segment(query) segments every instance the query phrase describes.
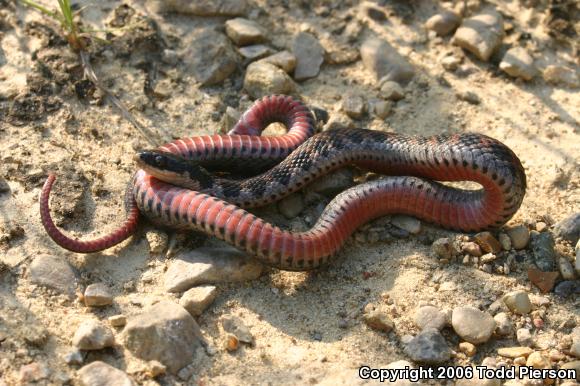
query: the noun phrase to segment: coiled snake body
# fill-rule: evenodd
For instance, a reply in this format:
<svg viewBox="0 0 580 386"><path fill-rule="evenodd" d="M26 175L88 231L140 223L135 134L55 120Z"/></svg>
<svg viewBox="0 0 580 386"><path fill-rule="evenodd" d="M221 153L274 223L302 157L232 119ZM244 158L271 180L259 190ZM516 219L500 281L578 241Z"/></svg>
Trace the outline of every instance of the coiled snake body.
<svg viewBox="0 0 580 386"><path fill-rule="evenodd" d="M154 222L178 228L190 228L204 231L254 255L268 265L287 270L305 270L319 267L337 252L356 228L374 218L393 213L405 213L448 228L465 231L474 231L500 226L513 216L521 204L526 190L526 177L520 161L512 151L497 140L478 134L461 134L418 137L360 129L331 130L314 135L313 119L308 109L298 101L286 96L272 96L261 99L245 113L229 135L202 136L174 141L152 152L142 152L135 158L141 169L135 173L127 192L128 217L122 227L98 240L84 241L71 239L58 230L50 217L48 199L55 175L50 175L43 189L40 199L43 225L52 239L64 248L77 252L85 253L103 250L125 239L134 232L140 211ZM393 176L360 184L337 195L327 206L315 225L307 232L290 232L266 222L243 209L273 202L299 189L318 177L347 164L352 164L379 173ZM222 160L250 168L277 165L259 175L241 181L220 177L205 170L215 169ZM272 121L284 122L290 129L284 136L276 137L257 136ZM444 185L436 181L475 181L483 187L478 190L463 190Z"/></svg>

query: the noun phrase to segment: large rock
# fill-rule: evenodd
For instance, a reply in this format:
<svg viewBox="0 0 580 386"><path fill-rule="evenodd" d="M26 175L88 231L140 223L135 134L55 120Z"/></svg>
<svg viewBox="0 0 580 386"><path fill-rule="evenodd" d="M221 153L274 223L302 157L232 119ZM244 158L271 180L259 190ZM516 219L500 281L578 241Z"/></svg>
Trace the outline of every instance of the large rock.
<svg viewBox="0 0 580 386"><path fill-rule="evenodd" d="M177 256L171 263L165 275L165 289L169 292L180 292L185 291L194 286L205 284L210 284L226 282L237 282L256 279L263 273L263 265L254 259L248 258L246 254L232 247L214 248L209 248L205 247L194 250L182 255Z"/></svg>
<svg viewBox="0 0 580 386"><path fill-rule="evenodd" d="M318 75L321 66L324 60L324 50L317 38L306 32L302 32L295 36L292 46L292 50L297 59L294 74L294 78L299 81L312 78Z"/></svg>
<svg viewBox="0 0 580 386"><path fill-rule="evenodd" d="M134 386L135 384L126 373L111 366L101 361L95 361L81 368L78 372L80 384L84 386Z"/></svg>
<svg viewBox="0 0 580 386"><path fill-rule="evenodd" d="M250 63L247 68L243 84L244 88L252 97L257 98L273 94L292 94L295 90L295 84L288 74L278 67L273 64L261 61Z"/></svg>
<svg viewBox="0 0 580 386"><path fill-rule="evenodd" d="M365 67L374 74L376 80L393 81L403 84L408 83L412 78L414 74L414 70L410 63L402 56L386 41L375 37L371 37L362 44L360 51L362 60Z"/></svg>
<svg viewBox="0 0 580 386"><path fill-rule="evenodd" d="M29 279L31 283L47 287L55 290L59 292L70 296L74 296L76 285L76 277L70 265L63 259L49 255L39 255L31 262L29 269Z"/></svg>
<svg viewBox="0 0 580 386"><path fill-rule="evenodd" d="M192 362L196 350L201 347L202 337L199 326L190 314L182 306L170 301L162 301L146 309L143 313L130 318L123 332L122 338L125 346L137 357L148 361L156 360L164 364L174 374Z"/></svg>
<svg viewBox="0 0 580 386"><path fill-rule="evenodd" d="M197 0L193 1L185 0L147 0L147 6L152 12L161 13L171 12L201 16L237 16L245 14L247 10L247 0Z"/></svg>
<svg viewBox="0 0 580 386"><path fill-rule="evenodd" d="M187 47L184 61L189 64L188 69L199 83L205 86L208 85L219 84L231 74L233 73L237 66L237 55L234 51L230 43L228 38L224 35L212 29L205 29L196 32L189 47Z"/></svg>
<svg viewBox="0 0 580 386"><path fill-rule="evenodd" d="M464 20L461 25L457 30L454 36L453 42L457 45L477 56L480 60L488 61L495 50L501 43L504 33L502 16L496 10L488 10L488 11Z"/></svg>

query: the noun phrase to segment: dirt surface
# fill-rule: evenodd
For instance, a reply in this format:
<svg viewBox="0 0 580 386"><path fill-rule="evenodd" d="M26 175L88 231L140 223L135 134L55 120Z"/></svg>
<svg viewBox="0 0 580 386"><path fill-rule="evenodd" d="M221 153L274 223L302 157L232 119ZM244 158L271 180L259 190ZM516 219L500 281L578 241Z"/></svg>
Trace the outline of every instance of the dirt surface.
<svg viewBox="0 0 580 386"><path fill-rule="evenodd" d="M78 236L104 235L123 221L123 191L135 169L132 158L136 150L149 147L148 142L104 100L102 93L84 79L78 57L68 47L57 24L18 4L0 0L0 178L6 181L10 190L0 195L0 373L6 384L25 384L21 368L34 362L50 368L39 384L78 383L77 367L64 362L77 326L89 316L102 320L120 313L128 316L161 299L179 299L163 289L163 274L171 258L150 255L144 231L153 227L145 224L134 238L99 254L81 255L64 251L47 237L39 220L38 195L48 172L57 172L58 179L53 192L52 211L60 227ZM527 256L509 275L486 272L457 260L444 265L433 256L429 241L454 234L424 223L422 234L386 243L350 243L327 269L308 274L268 270L260 279L242 284L218 284L218 299L197 320L205 337L218 352L197 357L189 380L166 374L153 379L145 374L145 362L131 356L123 346L86 353L83 364L100 359L128 373L136 382L146 384L318 384L346 370L365 365L377 368L406 357L401 338L419 332L412 319L417 305L430 303L443 310L466 304L484 308L515 288L539 294L526 276ZM350 45L357 49L366 36L376 35L390 42L412 65L416 74L405 90L405 96L384 120L367 113L353 125L376 130L425 135L469 131L487 134L507 144L521 158L529 182L524 204L509 224L525 224L534 230L538 221L550 225L580 210L579 169L580 92L573 88L548 84L540 75L528 82L513 79L498 69L499 57L485 63L450 43L450 37L435 37L424 29L425 21L443 6L450 8L464 3L383 1L377 7L385 11L386 19L368 17L361 6L348 1L336 6L321 2L251 0L250 17L266 29L276 50L290 49L293 36L304 29L318 37L327 52L343 49L334 31L349 20L357 20L362 31ZM98 35L111 43L90 46L92 64L105 85L130 108L134 115L162 139L220 132L222 117L228 105L242 112L253 102L242 87L245 68L241 60L233 74L216 86L200 86L183 60L198 28L214 26L222 31L226 18L153 13L139 1L127 0L122 7L116 1L78 2L83 24L95 29L111 28L111 33ZM548 7L541 1L497 2L508 26L504 44L528 46L539 69L557 63L578 71L577 58L566 31L550 29ZM296 94L310 106L327 110L331 116L339 112L343 96L352 92L370 99L378 94L376 81L360 60L342 64L323 64L319 76L297 84ZM104 282L112 288L114 305L102 308L86 308L82 302L30 283L27 276L32 259L43 253L64 258L76 269L80 279L79 293L89 283ZM543 328L534 333L541 350L557 349L558 343L580 320L577 299L546 294L551 303L545 315ZM240 316L255 338L254 347L243 346L232 354L223 348L225 336L219 320L226 313ZM458 355L448 363L457 365L480 364L484 357L497 357L497 347L519 345L513 338L493 339L478 347L474 357ZM368 303L387 306L395 327L390 333L377 332L366 325L362 318ZM451 52L462 59L460 72L444 71L440 58ZM196 234L183 241L183 249L218 243ZM168 92L151 93L148 86L152 79L169 83ZM458 99L455 94L465 91L476 93L482 103L472 104ZM161 60L164 49L174 50L180 59L174 65ZM456 350L460 340L449 327L443 333L452 349ZM468 16L490 4L468 1ZM259 211L286 224L291 224L271 208ZM557 251L571 259L573 246L560 243ZM456 284L452 292L439 290L444 281ZM110 22L130 27L112 31Z"/></svg>

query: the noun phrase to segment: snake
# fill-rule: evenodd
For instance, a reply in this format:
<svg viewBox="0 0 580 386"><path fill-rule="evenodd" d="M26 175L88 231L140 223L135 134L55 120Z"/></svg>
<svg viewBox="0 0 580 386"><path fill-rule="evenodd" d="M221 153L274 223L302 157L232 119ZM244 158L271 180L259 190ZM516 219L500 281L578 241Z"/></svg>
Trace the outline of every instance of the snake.
<svg viewBox="0 0 580 386"><path fill-rule="evenodd" d="M526 175L520 160L511 149L499 141L483 134L469 133L444 134L426 137L363 129L335 129L315 133L314 116L304 104L291 96L275 95L257 100L228 134L198 136L176 140L153 150L140 151L134 158L139 168L128 185L125 199L127 214L125 221L118 229L96 240L83 241L66 236L55 225L50 215L49 198L55 175L50 174L41 191L40 208L42 223L48 234L58 245L75 252L90 253L106 249L124 240L134 233L140 213L156 224L184 230L197 230L218 238L254 256L264 264L283 270L311 270L326 265L338 252L357 228L374 219L390 214L407 214L451 230L471 232L498 228L512 218L522 204L526 189ZM386 176L356 185L336 195L325 208L310 230L299 232L283 229L256 216L246 209L277 201L305 187L313 181L348 164ZM234 169L263 170L258 174L240 180L226 172L216 172L221 165L235 165ZM261 136L262 131L272 122L281 122L289 129L283 136ZM480 185L479 189L462 189L443 182L472 181Z"/></svg>

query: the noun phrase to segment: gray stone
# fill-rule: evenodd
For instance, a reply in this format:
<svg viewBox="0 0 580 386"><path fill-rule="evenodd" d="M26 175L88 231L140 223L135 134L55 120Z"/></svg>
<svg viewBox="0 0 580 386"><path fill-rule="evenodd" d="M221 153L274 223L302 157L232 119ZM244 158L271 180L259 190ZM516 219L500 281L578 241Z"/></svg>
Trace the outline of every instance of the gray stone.
<svg viewBox="0 0 580 386"><path fill-rule="evenodd" d="M251 44L260 43L266 41L266 35L262 27L255 22L244 18L234 18L226 21L225 26L226 33L231 40L238 46L243 46Z"/></svg>
<svg viewBox="0 0 580 386"><path fill-rule="evenodd" d="M280 68L290 75L295 69L297 60L295 55L288 51L282 51L267 57L261 60L261 61L269 63L274 65Z"/></svg>
<svg viewBox="0 0 580 386"><path fill-rule="evenodd" d="M354 119L360 119L364 114L366 110L366 104L362 96L354 94L346 94L342 102L342 108L345 113L350 117Z"/></svg>
<svg viewBox="0 0 580 386"><path fill-rule="evenodd" d="M272 49L266 45L258 44L256 45L251 45L239 48L238 51L243 57L248 62L257 60L265 57L272 54Z"/></svg>
<svg viewBox="0 0 580 386"><path fill-rule="evenodd" d="M111 326L116 327L122 327L126 325L127 320L125 315L119 314L118 315L114 315L109 317L108 319Z"/></svg>
<svg viewBox="0 0 580 386"><path fill-rule="evenodd" d="M482 252L481 248L477 243L473 242L466 242L462 244L462 252L467 253L472 256L478 257L482 257Z"/></svg>
<svg viewBox="0 0 580 386"><path fill-rule="evenodd" d="M434 328L438 330L442 330L447 324L447 315L434 306L427 305L420 307L415 311L414 318L415 323L419 329L424 330L430 328Z"/></svg>
<svg viewBox="0 0 580 386"><path fill-rule="evenodd" d="M296 86L286 72L272 64L261 61L251 63L247 68L244 80L244 88L252 97L257 98L268 95L275 94L290 94L294 92Z"/></svg>
<svg viewBox="0 0 580 386"><path fill-rule="evenodd" d="M455 30L459 26L461 19L455 12L447 10L442 11L442 12L432 16L426 21L425 26L428 29L436 32L440 36L445 36L449 34Z"/></svg>
<svg viewBox="0 0 580 386"><path fill-rule="evenodd" d="M321 66L324 60L324 49L316 37L306 32L301 32L295 36L292 45L292 51L296 57L296 67L294 71L294 78L299 81L315 77L318 75Z"/></svg>
<svg viewBox="0 0 580 386"><path fill-rule="evenodd" d="M288 219L294 218L300 214L304 209L305 206L302 194L300 193L295 193L286 197L278 202L278 209L282 215Z"/></svg>
<svg viewBox="0 0 580 386"><path fill-rule="evenodd" d="M498 237L498 239L501 245L503 250L508 251L510 250L512 246L511 244L511 240L508 235L504 233L500 233Z"/></svg>
<svg viewBox="0 0 580 386"><path fill-rule="evenodd" d="M235 335L238 340L245 343L250 344L250 345L254 343L254 338L249 329L245 324L241 318L231 315L226 315L221 320L224 331Z"/></svg>
<svg viewBox="0 0 580 386"><path fill-rule="evenodd" d="M504 302L511 311L517 314L521 314L522 315L530 313L532 309L532 305L527 292L523 290L517 290L509 293L504 296L503 299Z"/></svg>
<svg viewBox="0 0 580 386"><path fill-rule="evenodd" d="M101 361L94 361L78 370L78 374L81 385L86 386L134 386L135 384L126 373L111 366Z"/></svg>
<svg viewBox="0 0 580 386"><path fill-rule="evenodd" d="M499 65L500 69L507 73L508 75L526 80L530 80L537 74L537 70L534 65L534 61L527 51L527 50L521 47L514 47L507 51Z"/></svg>
<svg viewBox="0 0 580 386"><path fill-rule="evenodd" d="M10 187L6 180L4 178L0 177L0 194L2 194L10 192Z"/></svg>
<svg viewBox="0 0 580 386"><path fill-rule="evenodd" d="M489 340L496 328L496 323L494 319L491 315L476 308L468 306L454 308L452 315L452 325L455 332L464 340L473 344L479 344L487 342Z"/></svg>
<svg viewBox="0 0 580 386"><path fill-rule="evenodd" d="M434 329L428 329L423 331L408 342L405 346L404 350L407 355L415 362L423 364L440 364L448 361L451 357L451 351L447 343L438 330Z"/></svg>
<svg viewBox="0 0 580 386"><path fill-rule="evenodd" d="M98 307L110 305L113 301L113 297L108 286L102 283L92 283L85 289L84 298L85 305L91 307Z"/></svg>
<svg viewBox="0 0 580 386"><path fill-rule="evenodd" d="M353 186L354 185L352 169L344 168L328 174L314 181L308 186L308 190L318 193L328 197L331 197Z"/></svg>
<svg viewBox="0 0 580 386"><path fill-rule="evenodd" d="M217 295L217 287L209 285L204 285L206 286L201 286L192 288L186 291L179 300L179 304L189 312L193 316L197 316L201 315L206 308L214 301Z"/></svg>
<svg viewBox="0 0 580 386"><path fill-rule="evenodd" d="M76 277L70 265L63 259L49 255L39 255L31 262L29 269L29 279L31 283L47 287L55 290L59 292L70 296L74 296L76 288Z"/></svg>
<svg viewBox="0 0 580 386"><path fill-rule="evenodd" d="M224 35L212 29L205 29L195 33L191 43L184 52L186 52L184 62L188 64L187 70L192 73L196 80L205 86L210 85L219 84L234 72L237 66L237 55L231 45L228 38Z"/></svg>
<svg viewBox="0 0 580 386"><path fill-rule="evenodd" d="M182 306L170 301L162 301L145 310L140 314L130 318L123 332L123 341L126 348L135 356L144 360L157 360L166 366L171 373L175 374L182 368L192 362L196 350L201 347L203 338L199 327L191 315Z"/></svg>
<svg viewBox="0 0 580 386"><path fill-rule="evenodd" d="M76 347L83 350L99 350L104 348L113 346L115 342L114 335L110 329L99 321L90 319L83 322L81 324L77 329L72 340L72 344Z"/></svg>
<svg viewBox="0 0 580 386"><path fill-rule="evenodd" d="M237 110L231 106L227 106L224 114L222 120L222 132L226 133L231 130L240 119L241 117L241 113Z"/></svg>
<svg viewBox="0 0 580 386"><path fill-rule="evenodd" d="M564 280L574 280L576 277L576 275L573 267L566 257L560 257L558 260L559 270Z"/></svg>
<svg viewBox="0 0 580 386"><path fill-rule="evenodd" d="M462 24L457 30L454 36L453 43L474 54L480 59L487 62L495 50L501 43L504 33L502 16L496 10L488 10L488 11L463 20Z"/></svg>
<svg viewBox="0 0 580 386"><path fill-rule="evenodd" d="M165 274L165 289L169 292L182 292L194 286L205 284L211 284L227 282L238 282L257 279L263 273L263 265L256 260L247 257L246 253L231 247L212 248L208 247L203 247L183 254L176 257L172 260Z"/></svg>
<svg viewBox="0 0 580 386"><path fill-rule="evenodd" d="M565 66L555 65L548 65L543 72L543 77L546 82L557 85L561 85L572 88L576 88L580 87L580 79L577 73L574 69L569 68Z"/></svg>
<svg viewBox="0 0 580 386"><path fill-rule="evenodd" d="M510 318L508 314L504 312L500 312L493 317L496 322L496 334L503 336L507 336L512 334L514 330L514 325Z"/></svg>
<svg viewBox="0 0 580 386"><path fill-rule="evenodd" d="M554 249L555 245L554 238L550 232L545 232L539 233L534 230L531 234L531 246L536 264L541 271L548 272L554 271L556 254Z"/></svg>
<svg viewBox="0 0 580 386"><path fill-rule="evenodd" d="M516 337L518 342L521 346L525 346L530 347L533 345L533 341L531 333L529 329L525 328L521 328L516 331Z"/></svg>
<svg viewBox="0 0 580 386"><path fill-rule="evenodd" d="M194 1L184 0L147 0L147 6L152 12L159 13L173 12L183 14L189 14L199 16L238 16L246 13L248 6L246 0L198 0Z"/></svg>
<svg viewBox="0 0 580 386"><path fill-rule="evenodd" d="M530 233L527 227L523 225L519 225L517 226L511 227L506 230L507 234L510 238L511 242L513 248L519 250L524 248L528 245L530 237Z"/></svg>
<svg viewBox="0 0 580 386"><path fill-rule="evenodd" d="M421 221L414 217L409 216L405 215L393 215L391 219L391 223L397 227L415 235L421 233Z"/></svg>
<svg viewBox="0 0 580 386"><path fill-rule="evenodd" d="M381 85L380 92L380 96L386 100L398 101L404 98L405 94L403 88L397 82L391 81L386 81Z"/></svg>
<svg viewBox="0 0 580 386"><path fill-rule="evenodd" d="M396 51L397 50L384 40L372 37L364 41L360 49L362 61L365 67L374 75L377 80L383 79L397 82L404 85L408 83L414 76L414 69L408 61Z"/></svg>
<svg viewBox="0 0 580 386"><path fill-rule="evenodd" d="M554 229L554 234L558 237L564 238L568 241L573 245L574 245L579 241L580 237L580 211L567 217L555 224Z"/></svg>

